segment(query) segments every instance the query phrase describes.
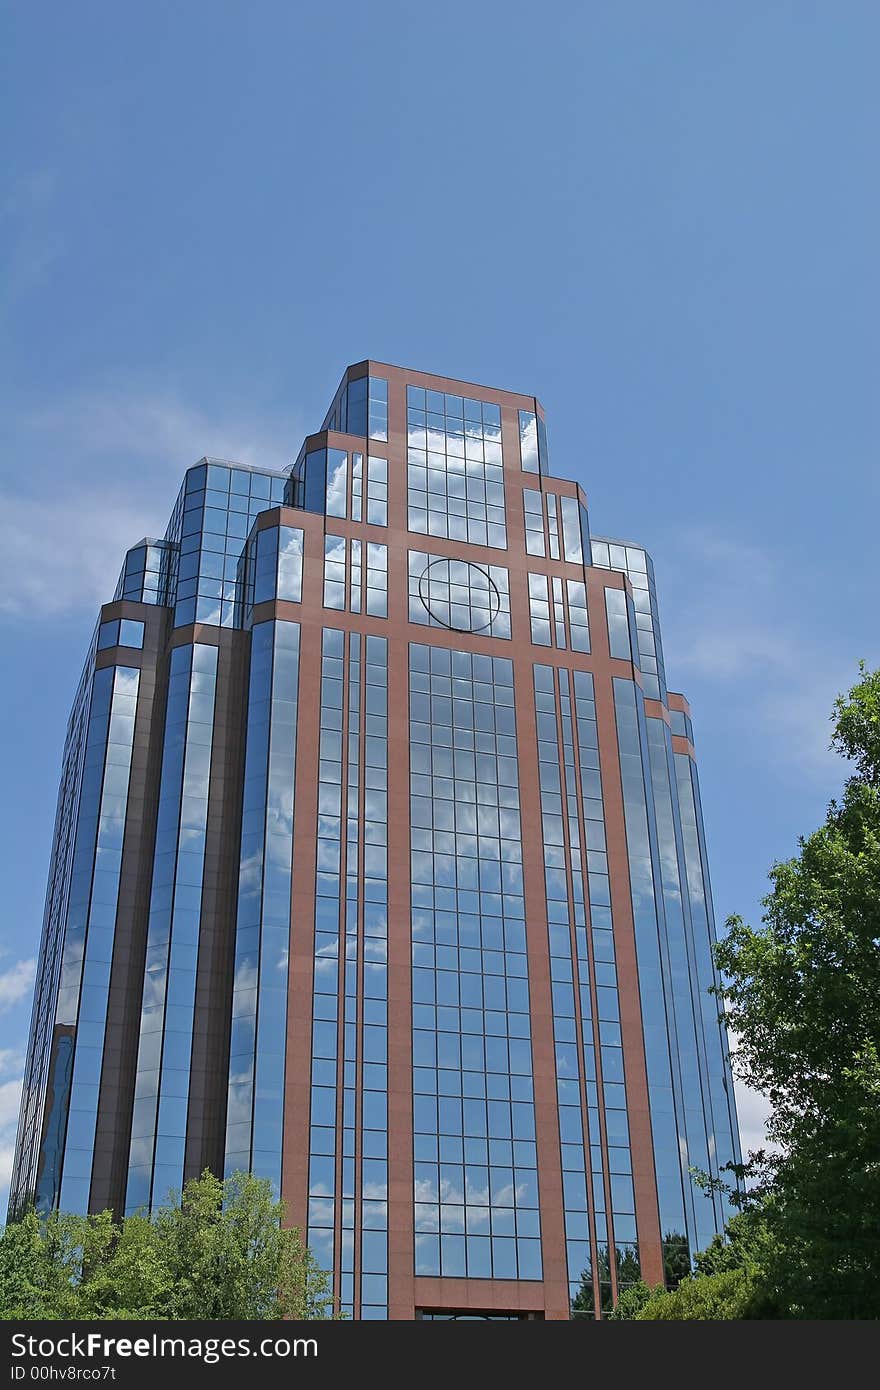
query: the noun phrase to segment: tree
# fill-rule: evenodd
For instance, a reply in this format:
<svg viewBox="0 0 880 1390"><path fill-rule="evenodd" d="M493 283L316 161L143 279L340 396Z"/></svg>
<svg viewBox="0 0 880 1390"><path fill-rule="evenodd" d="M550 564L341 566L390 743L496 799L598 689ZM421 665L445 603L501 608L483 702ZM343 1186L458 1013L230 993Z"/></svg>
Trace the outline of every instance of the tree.
<svg viewBox="0 0 880 1390"><path fill-rule="evenodd" d="M634 1313L628 1314L639 1320L720 1320L748 1318L754 1316L751 1310L754 1293L751 1274L746 1269L733 1269L717 1273L685 1277L674 1290L647 1290L648 1298L642 1298Z"/></svg>
<svg viewBox="0 0 880 1390"><path fill-rule="evenodd" d="M835 704L832 746L855 765L839 803L831 802L824 825L801 842L798 856L773 868L762 928L756 931L735 917L717 951L729 1024L739 1036L738 1072L748 1084L768 1095L772 1108L767 1134L779 1148L777 1155L754 1155L750 1170L758 1185L751 1204L762 1212L764 1277L769 1293L792 1317L880 1317L880 670L869 674L862 665L859 682Z"/></svg>
<svg viewBox="0 0 880 1390"><path fill-rule="evenodd" d="M327 1318L332 1302L327 1276L318 1269L298 1230L283 1227L284 1204L272 1200L269 1182L241 1172L223 1182L207 1172L186 1184L181 1198L149 1215L137 1213L116 1224L110 1212L85 1217L54 1212L42 1222L32 1210L6 1229L0 1242L0 1317L19 1319L232 1319Z"/></svg>
<svg viewBox="0 0 880 1390"><path fill-rule="evenodd" d="M690 1255L687 1237L679 1232L667 1232L663 1239L664 1278L665 1287L669 1289L675 1288L682 1278L688 1275L690 1271Z"/></svg>
<svg viewBox="0 0 880 1390"><path fill-rule="evenodd" d="M799 842L798 855L773 867L761 928L754 929L735 916L715 954L724 981L717 992L727 1007L727 1022L739 1038L737 1072L750 1086L767 1094L773 1107L767 1130L775 1151L754 1153L737 1173L749 1186L731 1195L741 1208L674 1291L634 1292L619 1315L646 1319L717 1318L880 1318L880 671L870 673L862 666L858 683L835 703L832 747L855 765L839 803L831 802L823 826Z"/></svg>

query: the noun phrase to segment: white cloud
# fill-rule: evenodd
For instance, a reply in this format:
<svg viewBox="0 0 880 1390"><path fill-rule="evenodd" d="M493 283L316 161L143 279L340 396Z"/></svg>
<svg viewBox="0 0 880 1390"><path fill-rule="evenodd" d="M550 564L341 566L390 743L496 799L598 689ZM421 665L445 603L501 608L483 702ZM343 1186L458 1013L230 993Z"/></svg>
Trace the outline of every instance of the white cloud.
<svg viewBox="0 0 880 1390"><path fill-rule="evenodd" d="M0 1226L4 1221L14 1158L14 1150L23 1078L21 1074L0 1084ZM13 1069L13 1063L22 1064L21 1056L10 1049L1 1049L0 1054L0 1069L5 1073Z"/></svg>
<svg viewBox="0 0 880 1390"><path fill-rule="evenodd" d="M8 1190L11 1179L14 1159L14 1136L12 1143L0 1142L0 1222L4 1222L6 1207L8 1200Z"/></svg>
<svg viewBox="0 0 880 1390"><path fill-rule="evenodd" d="M17 1049L11 1048L0 1048L0 1077L7 1077L21 1073L24 1066L24 1053Z"/></svg>
<svg viewBox="0 0 880 1390"><path fill-rule="evenodd" d="M277 470L292 462L301 441L288 433L276 434L255 419L236 418L228 411L208 410L185 403L176 394L122 383L72 395L44 408L28 422L36 433L49 434L64 442L67 450L92 456L113 456L148 460L152 468L178 481L181 471L206 454ZM156 484L155 470L148 482Z"/></svg>
<svg viewBox="0 0 880 1390"><path fill-rule="evenodd" d="M226 410L212 411L188 405L172 393L116 384L62 398L14 425L15 442L9 454L36 460L33 467L20 465L15 483L8 481L0 492L0 615L51 616L97 606L111 597L126 551L145 535L163 535L185 470L206 454L279 471L291 463L299 444L294 420L278 423L275 431L266 423L241 418ZM60 457L66 462L62 472L56 465Z"/></svg>
<svg viewBox="0 0 880 1390"><path fill-rule="evenodd" d="M677 533L657 561L667 672L673 688L702 692L711 700L714 723L753 748L761 747L763 756L798 777L833 787L840 781L839 760L830 750L830 714L836 695L856 679L856 655L837 647L837 634L812 628L792 589L792 577L774 556L709 528L695 527ZM694 714L699 727L699 700Z"/></svg>
<svg viewBox="0 0 880 1390"><path fill-rule="evenodd" d="M4 1010L10 1007L26 996L32 988L35 974L36 964L35 957L18 961L0 974L0 1010Z"/></svg>
<svg viewBox="0 0 880 1390"><path fill-rule="evenodd" d="M0 1133L8 1126L17 1124L23 1079L20 1075L17 1079L0 1083Z"/></svg>
<svg viewBox="0 0 880 1390"><path fill-rule="evenodd" d="M770 1103L764 1095L748 1088L740 1081L735 1079L735 1092L741 1144L744 1159L750 1151L770 1148L765 1133L765 1126L770 1114Z"/></svg>
<svg viewBox="0 0 880 1390"><path fill-rule="evenodd" d="M670 547L676 563L668 574L660 573L661 604L667 661L671 659L675 681L679 673L726 681L769 668L788 671L799 655L788 625L778 623L780 577L771 556L707 527L689 527L674 537Z"/></svg>
<svg viewBox="0 0 880 1390"><path fill-rule="evenodd" d="M112 596L126 550L146 534L154 534L162 516L155 503L140 509L97 489L80 491L75 499L42 501L0 492L0 614L49 616L108 601Z"/></svg>

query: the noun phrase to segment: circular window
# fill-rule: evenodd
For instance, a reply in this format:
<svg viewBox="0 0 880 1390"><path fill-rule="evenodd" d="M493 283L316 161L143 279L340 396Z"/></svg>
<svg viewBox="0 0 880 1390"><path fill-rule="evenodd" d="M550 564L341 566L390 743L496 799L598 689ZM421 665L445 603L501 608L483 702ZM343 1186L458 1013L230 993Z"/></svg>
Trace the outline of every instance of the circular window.
<svg viewBox="0 0 880 1390"><path fill-rule="evenodd" d="M501 610L501 594L489 572L480 566L467 562L437 558L431 561L426 567L418 581L418 593L425 610L436 623L449 629L477 633L489 629Z"/></svg>

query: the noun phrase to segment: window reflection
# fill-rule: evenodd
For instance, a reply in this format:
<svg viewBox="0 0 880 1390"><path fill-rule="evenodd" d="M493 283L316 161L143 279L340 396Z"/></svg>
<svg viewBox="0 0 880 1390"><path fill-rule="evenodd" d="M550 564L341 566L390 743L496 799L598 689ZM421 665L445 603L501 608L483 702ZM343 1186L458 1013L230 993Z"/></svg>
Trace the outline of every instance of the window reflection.
<svg viewBox="0 0 880 1390"><path fill-rule="evenodd" d="M287 476L212 461L189 471L165 539L180 547L175 599L175 626L196 622L230 627L241 623L240 571L247 541L257 514L284 501Z"/></svg>
<svg viewBox="0 0 880 1390"><path fill-rule="evenodd" d="M543 419L534 412L519 410L519 419L521 468L527 472L545 474L549 473L549 463L545 425Z"/></svg>
<svg viewBox="0 0 880 1390"><path fill-rule="evenodd" d="M602 539L591 539L592 564L599 567L617 569L627 574L633 591L634 625L639 667L642 673L642 687L647 698L664 699L666 692L665 678L653 568L650 558L642 548Z"/></svg>
<svg viewBox="0 0 880 1390"><path fill-rule="evenodd" d="M152 884L145 975L152 977L145 985L141 1014L126 1210L160 1203L182 1185L196 978L196 961L201 919L201 893L208 808L208 778L212 743L218 647L195 643L172 649Z"/></svg>
<svg viewBox="0 0 880 1390"><path fill-rule="evenodd" d="M79 822L55 1022L76 1027L72 1071L66 1075L56 1067L56 1143L61 1139L65 1106L68 1114L61 1174L60 1191L41 1193L47 1206L59 1201L65 1210L83 1213L88 1210L115 930L124 833L140 672L136 668L110 667L94 672L85 776L79 810Z"/></svg>
<svg viewBox="0 0 880 1390"><path fill-rule="evenodd" d="M410 648L411 859L412 891L416 1274L541 1279L541 1262L515 728L511 663L412 644Z"/></svg>
<svg viewBox="0 0 880 1390"><path fill-rule="evenodd" d="M325 608L356 613L365 612L372 616L387 618L388 559L386 545L327 534L325 538L323 603Z"/></svg>
<svg viewBox="0 0 880 1390"><path fill-rule="evenodd" d="M225 1164L227 1175L237 1170L252 1171L272 1181L276 1193L280 1193L288 975L296 740L299 681L299 624L278 621L258 624L252 630L232 1013Z"/></svg>
<svg viewBox="0 0 880 1390"><path fill-rule="evenodd" d="M408 526L412 531L506 549L506 531L502 459L500 407L488 402L407 386L408 454Z"/></svg>
<svg viewBox="0 0 880 1390"><path fill-rule="evenodd" d="M582 652L589 652L590 648L586 590L584 583L529 572L528 583L532 642L537 645L550 646Z"/></svg>
<svg viewBox="0 0 880 1390"><path fill-rule="evenodd" d="M410 551L409 556L409 618L412 623L449 628L459 631L481 632L494 637L509 639L511 634L509 584L507 569L499 566L484 566L419 552Z"/></svg>
<svg viewBox="0 0 880 1390"><path fill-rule="evenodd" d="M142 621L127 619L120 619L101 623L99 627L97 649L101 650L116 646L125 646L138 649L143 649L145 625Z"/></svg>
<svg viewBox="0 0 880 1390"><path fill-rule="evenodd" d="M557 1092L570 1290L574 1315L595 1310L595 1283L603 1306L611 1304L610 1274L602 1268L601 1247L608 1240L609 1215L618 1241L635 1237L632 1192L624 1183L631 1172L615 961L593 682L589 673L534 666L543 837L557 1073ZM609 1147L607 1161L602 1149L600 1111ZM598 1248L594 1259L590 1230L591 1212ZM596 971L591 988L590 954ZM607 1207L606 1183L611 1195L611 1211Z"/></svg>
<svg viewBox="0 0 880 1390"><path fill-rule="evenodd" d="M324 628L322 647L321 718L313 997L308 1239L321 1267L334 1272L334 1290L343 1312L366 1319L387 1318L388 1237L387 1194L387 646L386 639ZM358 1063L361 1067L359 1165L356 1084ZM359 1266L354 1263L357 1201L360 1205Z"/></svg>

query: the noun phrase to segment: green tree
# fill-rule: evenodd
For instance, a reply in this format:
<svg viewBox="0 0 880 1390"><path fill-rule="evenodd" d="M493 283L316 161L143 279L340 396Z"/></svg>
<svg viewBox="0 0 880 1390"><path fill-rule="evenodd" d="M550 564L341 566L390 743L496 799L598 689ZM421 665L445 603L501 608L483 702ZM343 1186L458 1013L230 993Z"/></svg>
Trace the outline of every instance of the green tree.
<svg viewBox="0 0 880 1390"><path fill-rule="evenodd" d="M239 1172L223 1182L207 1172L186 1185L181 1198L149 1215L137 1213L115 1224L109 1211L88 1217L53 1212L43 1222L32 1211L6 1229L0 1242L0 1316L9 1319L234 1319L325 1318L332 1315L328 1277L318 1269L298 1230L283 1227L284 1204L273 1201L269 1182Z"/></svg>
<svg viewBox="0 0 880 1390"><path fill-rule="evenodd" d="M632 1320L639 1317L642 1310L654 1295L665 1292L662 1284L652 1288L644 1280L640 1280L622 1289L614 1308L605 1314L606 1320Z"/></svg>
<svg viewBox="0 0 880 1390"><path fill-rule="evenodd" d="M670 1292L634 1290L618 1315L648 1319L739 1318L879 1318L880 1309L880 671L870 673L862 666L858 683L834 705L832 746L854 765L839 802L831 802L823 826L799 842L798 855L773 867L761 928L754 929L735 916L716 952L729 1024L738 1037L737 1071L750 1086L765 1093L772 1103L768 1134L775 1148L752 1155L738 1174L749 1181L744 1194L732 1194L742 1209L695 1262L695 1271Z"/></svg>
<svg viewBox="0 0 880 1390"><path fill-rule="evenodd" d="M880 1317L880 671L869 673L862 665L860 681L835 704L832 746L855 765L839 802L831 802L823 826L799 843L799 855L773 867L762 927L756 931L735 917L717 951L730 1027L739 1035L738 1070L746 1083L770 1097L772 1111L767 1133L779 1152L753 1157L750 1170L758 1185L751 1204L759 1214L749 1239L761 1228L761 1267L768 1296L792 1317Z"/></svg>
<svg viewBox="0 0 880 1390"><path fill-rule="evenodd" d="M590 1269L584 1269L582 1273L579 1287L571 1299L570 1309L572 1318L595 1318L595 1297L592 1273Z"/></svg>
<svg viewBox="0 0 880 1390"><path fill-rule="evenodd" d="M634 1313L628 1314L639 1320L720 1320L749 1318L755 1316L751 1310L754 1298L753 1277L747 1269L738 1268L709 1275L689 1276L681 1280L675 1289L667 1291L661 1288L648 1292L648 1298L642 1298Z"/></svg>
<svg viewBox="0 0 880 1390"><path fill-rule="evenodd" d="M683 1234L676 1232L667 1232L663 1240L664 1281L666 1288L670 1289L676 1287L680 1280L690 1273L690 1256L687 1238Z"/></svg>

